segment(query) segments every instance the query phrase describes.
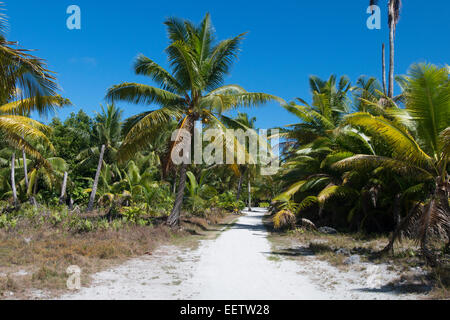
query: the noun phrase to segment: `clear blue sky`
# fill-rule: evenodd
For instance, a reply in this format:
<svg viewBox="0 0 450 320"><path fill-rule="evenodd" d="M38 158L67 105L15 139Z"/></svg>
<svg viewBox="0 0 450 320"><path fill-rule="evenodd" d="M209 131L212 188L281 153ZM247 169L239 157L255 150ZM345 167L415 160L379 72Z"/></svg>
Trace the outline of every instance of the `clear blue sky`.
<svg viewBox="0 0 450 320"><path fill-rule="evenodd" d="M38 49L37 55L47 60L51 69L57 72L62 94L73 102L74 106L59 112L61 118L81 108L89 114L99 110L107 88L114 84L126 81L134 81L151 84L147 78L134 75L131 68L133 60L139 52L167 67L167 61L163 51L168 43L163 22L167 16L177 16L199 22L206 12L210 12L219 39L223 39L248 31L239 59L226 82L240 84L250 91L260 91L274 94L288 100L298 96L309 100L308 76L313 74L325 78L332 74L349 76L353 82L362 74L381 77L381 42L388 42L388 34L386 10L382 0L382 30L370 30L366 26L368 0L327 1L293 0L272 1L252 0L203 1L193 0L152 1L146 0L108 1L104 0L5 0L11 28L8 39L20 41L22 47ZM417 0L405 0L397 33L396 46L396 74L404 74L412 63L425 61L442 65L450 62L450 0L421 1ZM248 111L258 118L257 127L265 128L292 123L296 119L274 104ZM70 31L66 27L66 8L72 4L78 5L82 12L82 29ZM119 104L128 116L144 110L149 107Z"/></svg>

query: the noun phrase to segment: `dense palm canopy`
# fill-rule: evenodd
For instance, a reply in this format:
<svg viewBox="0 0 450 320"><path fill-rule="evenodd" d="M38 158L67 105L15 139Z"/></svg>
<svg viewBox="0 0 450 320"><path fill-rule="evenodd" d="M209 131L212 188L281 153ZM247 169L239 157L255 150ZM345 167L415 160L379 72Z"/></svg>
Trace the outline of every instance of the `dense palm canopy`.
<svg viewBox="0 0 450 320"><path fill-rule="evenodd" d="M334 118L327 109L317 108L318 104L299 106L293 103L287 105L286 109L299 116L302 122L291 127L285 136L295 141L294 147L289 147L282 175L285 186L285 191L276 198L281 201L295 200L299 202L298 212L303 214L316 207L321 219L324 211L331 212L333 220L340 214L339 209L332 205L326 207L327 202L345 201L347 210L346 221L351 227L353 219L359 219L359 229L370 220L381 224L387 211L393 217L402 216L396 228L402 228L421 240L423 253L432 260L432 256L426 247L428 238L437 234L446 239L450 230L449 187L448 164L449 160L448 137L450 122L450 81L448 69L426 64L412 65L408 74L398 79L402 89L402 95L385 105L375 80L358 80L358 87L351 89L355 94L354 105L355 113L348 113L342 108L334 108L331 104L329 110L336 109L340 111ZM402 233L398 230L386 250L392 249L394 239ZM317 101L317 90L313 90L313 101ZM405 213L401 214L401 208L406 208ZM404 105L400 108L395 101Z"/></svg>

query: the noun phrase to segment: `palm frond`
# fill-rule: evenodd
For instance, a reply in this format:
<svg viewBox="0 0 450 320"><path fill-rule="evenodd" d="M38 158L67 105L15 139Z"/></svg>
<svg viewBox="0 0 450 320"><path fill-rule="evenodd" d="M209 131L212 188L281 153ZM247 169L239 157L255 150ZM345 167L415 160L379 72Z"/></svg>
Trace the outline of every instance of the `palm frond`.
<svg viewBox="0 0 450 320"><path fill-rule="evenodd" d="M184 94L184 90L175 78L167 71L155 62L143 55L141 53L136 59L134 66L135 72L136 74L141 75L149 76L160 85L162 89L179 94Z"/></svg>
<svg viewBox="0 0 450 320"><path fill-rule="evenodd" d="M168 91L154 87L146 85L135 83L125 83L113 86L107 91L106 99L113 102L117 100L125 101L137 104L145 104L149 105L153 103L156 103L163 107L170 106L178 105L184 101L184 99L178 95Z"/></svg>
<svg viewBox="0 0 450 320"><path fill-rule="evenodd" d="M381 116L377 117L371 115L367 113L355 113L345 117L345 123L355 126L363 128L372 135L382 138L384 141L390 148L393 153L395 158L417 164L422 165L426 165L430 164L431 160L430 156L425 153L420 147L412 135L408 132L399 124L385 118Z"/></svg>

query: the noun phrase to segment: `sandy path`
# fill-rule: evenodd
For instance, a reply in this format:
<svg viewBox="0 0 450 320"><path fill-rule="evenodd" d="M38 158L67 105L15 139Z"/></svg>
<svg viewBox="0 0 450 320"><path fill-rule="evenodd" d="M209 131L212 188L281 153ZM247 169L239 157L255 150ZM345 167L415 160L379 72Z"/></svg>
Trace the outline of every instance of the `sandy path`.
<svg viewBox="0 0 450 320"><path fill-rule="evenodd" d="M300 262L285 258L277 258L271 253L272 249L262 222L263 209L256 209L239 219L235 225L225 231L216 240L203 240L197 250L180 249L172 246L166 246L155 251L153 255L131 260L121 266L95 274L91 286L60 297L60 299L232 299L391 299L415 299L413 295L401 295L368 286L367 279L374 276L361 271L343 272L312 256L304 256ZM388 272L381 266L377 273L379 277L374 283L384 284L397 275Z"/></svg>

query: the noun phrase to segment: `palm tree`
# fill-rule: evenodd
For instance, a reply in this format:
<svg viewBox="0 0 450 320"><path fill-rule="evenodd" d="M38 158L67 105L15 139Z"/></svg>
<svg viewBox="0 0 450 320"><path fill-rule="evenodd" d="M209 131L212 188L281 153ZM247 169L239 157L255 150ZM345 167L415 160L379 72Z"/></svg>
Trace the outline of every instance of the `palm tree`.
<svg viewBox="0 0 450 320"><path fill-rule="evenodd" d="M395 42L396 28L399 21L402 2L401 0L388 0L388 22L390 33L389 37L390 49L390 54L389 77L389 82L388 97L392 99L394 95L394 64L395 46ZM370 5L378 5L378 0L370 0Z"/></svg>
<svg viewBox="0 0 450 320"><path fill-rule="evenodd" d="M304 99L296 98L293 102L283 105L285 109L300 119L299 123L288 125L289 130L282 130L282 136L294 142L291 146L293 150L300 146L313 142L316 139L324 136L328 136L338 127L343 116L349 112L350 108L350 100L348 94L352 88L349 79L343 75L337 84L336 80L336 76L333 75L326 81L314 76L310 76L310 90L312 94L312 103L308 104Z"/></svg>
<svg viewBox="0 0 450 320"><path fill-rule="evenodd" d="M110 88L106 97L111 100L120 100L134 103L155 104L160 105L159 109L142 113L135 117L135 123L128 133L119 152L119 160L123 161L128 159L138 151L146 147L148 142L155 136L163 125L175 119L179 120L179 129L184 129L192 134L194 129L194 122L199 121L208 122L220 128L225 128L218 118L222 112L241 106L255 106L278 98L269 94L248 92L238 85L227 85L223 86L224 76L228 74L236 57L245 34L241 34L233 38L215 43L214 30L208 13L197 27L192 22L175 18L169 18L165 22L168 32L170 43L166 49L171 69L171 73L144 55L137 56L134 68L136 74L149 76L161 88L137 83L123 83ZM185 190L187 163L180 165L179 182L175 203L167 222L171 226L178 225ZM171 146L169 153L183 141L181 135ZM167 173L172 163L169 159L164 169Z"/></svg>
<svg viewBox="0 0 450 320"><path fill-rule="evenodd" d="M60 186L64 181L64 177L68 169L68 165L64 159L59 157L54 157L54 149L44 143L38 142L35 147L50 165L50 167L45 166L42 161L38 160L32 161L30 167L31 169L29 173L29 184L27 189L27 193L33 204L37 204L35 199L38 191L39 182L41 179L43 183L49 190L53 190L56 186Z"/></svg>
<svg viewBox="0 0 450 320"><path fill-rule="evenodd" d="M421 182L415 188L422 192L424 198L415 203L404 220L400 223L385 251L391 250L396 237L400 235L401 228L405 229L418 220L416 236L420 239L422 251L427 259L433 264L434 257L427 247L428 240L434 231L441 234L450 231L450 210L448 202L450 190L449 176L447 170L450 156L449 147L450 105L450 81L448 68L440 68L434 65L418 64L411 67L408 74L401 83L405 102L405 109L392 109L389 113L391 119L362 112L346 116L345 123L358 127L369 134L382 140L389 149L390 153L384 156L370 155L356 155L336 163L335 166L342 169L349 168L361 169L375 167L383 167L399 174L414 177Z"/></svg>
<svg viewBox="0 0 450 320"><path fill-rule="evenodd" d="M239 182L237 194L236 201L239 201L240 197L240 195L243 179L245 172L247 172L248 179L247 184L248 182L248 207L250 212L251 210L251 170L247 167L249 166L240 166L239 170L240 172ZM254 130L255 128L256 117L248 118L248 114L239 112L237 118L234 120L247 130ZM248 147L245 148L248 150Z"/></svg>
<svg viewBox="0 0 450 320"><path fill-rule="evenodd" d="M229 128L236 129L241 129L252 132L256 135L255 127L256 117L249 118L248 114L239 112L236 118L230 118L226 116L221 117L222 122ZM236 197L237 203L240 199L245 174L247 173L248 181L248 191L249 209L251 212L250 202L251 198L250 191L251 193L250 176L250 165L238 165L236 170L236 167L232 167L233 171L236 171L239 177L238 186ZM249 151L249 146L247 143L245 147Z"/></svg>
<svg viewBox="0 0 450 320"><path fill-rule="evenodd" d="M17 43L6 40L5 33L7 26L6 16L0 12L0 130L5 140L14 148L22 149L24 165L26 168L26 161L25 152L39 159L50 169L51 165L39 153L32 145L32 140L41 139L51 145L46 135L48 127L27 117L33 110L42 114L71 103L67 100L56 95L57 86L52 72L48 70L44 61L29 54L29 50L18 47ZM15 181L12 181L13 195L16 195ZM28 177L26 172L24 181L27 182ZM18 198L14 196L15 206Z"/></svg>
<svg viewBox="0 0 450 320"><path fill-rule="evenodd" d="M108 105L106 110L102 107L102 113L97 115L96 120L96 124L94 128L94 139L98 145L101 145L100 149L96 147L86 150L80 154L80 157L99 152L99 159L90 197L87 210L88 212L93 210L100 174L105 155L105 151L107 157L111 160L115 158L120 141L121 132L120 130L121 124L122 110L116 108L113 103L112 105ZM84 160L90 159L89 157Z"/></svg>
<svg viewBox="0 0 450 320"><path fill-rule="evenodd" d="M52 72L48 70L45 61L29 54L30 50L19 47L16 42L6 41L5 34L8 28L6 15L0 12L0 100L3 103L9 99L12 92L17 92L18 87L20 90L21 98L28 97L34 97L34 104L35 110L45 113L48 109L44 101L40 101L41 97L56 96L57 85ZM2 10L3 3L0 1L0 11Z"/></svg>
<svg viewBox="0 0 450 320"><path fill-rule="evenodd" d="M332 76L326 81L311 76L310 84L313 97L311 105L299 98L283 107L299 118L301 122L287 127L291 128L282 133L288 140L281 177L283 190L274 200L279 201L288 201L292 199L299 201L298 212L304 211L313 206L318 206L318 214L320 219L327 204L336 199L347 199L352 206L350 211L354 213L365 208L366 196L366 191L371 189L370 180L358 179L366 183L355 185L350 173L344 175L333 167L334 163L358 153L375 154L374 148L367 137L357 130L341 125L342 120L349 112L351 105L349 94L350 90L355 94L355 110L378 111L371 103L378 103L381 92L376 91L380 87L375 79L362 77L357 80L358 87L351 87L349 80L345 77L341 77L340 81L336 84L336 76ZM337 207L329 206L335 217ZM303 103L299 106L296 102ZM349 221L353 216L349 215Z"/></svg>

